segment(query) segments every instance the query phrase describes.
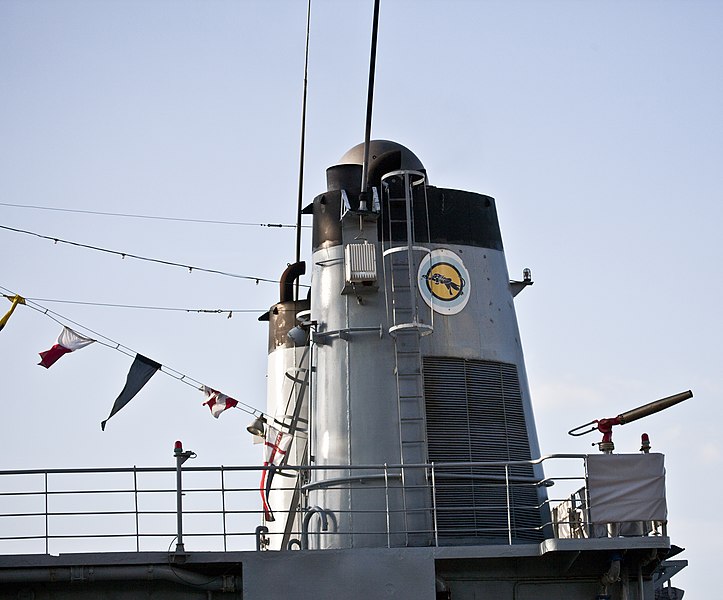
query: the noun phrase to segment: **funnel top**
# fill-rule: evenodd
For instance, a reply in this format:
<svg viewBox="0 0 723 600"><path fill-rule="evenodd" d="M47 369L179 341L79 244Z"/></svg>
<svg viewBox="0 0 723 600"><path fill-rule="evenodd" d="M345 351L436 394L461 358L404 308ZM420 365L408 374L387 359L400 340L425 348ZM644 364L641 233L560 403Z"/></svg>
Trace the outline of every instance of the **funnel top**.
<svg viewBox="0 0 723 600"><path fill-rule="evenodd" d="M401 164L398 168L406 170L424 171L424 166L416 155L410 150L404 146L396 142L387 140L372 140L370 143L370 155L369 157L370 171L374 170L375 163L383 158L387 157L392 153L398 153L401 159ZM362 165L364 158L364 144L360 143L349 150L340 158L338 164L351 164Z"/></svg>

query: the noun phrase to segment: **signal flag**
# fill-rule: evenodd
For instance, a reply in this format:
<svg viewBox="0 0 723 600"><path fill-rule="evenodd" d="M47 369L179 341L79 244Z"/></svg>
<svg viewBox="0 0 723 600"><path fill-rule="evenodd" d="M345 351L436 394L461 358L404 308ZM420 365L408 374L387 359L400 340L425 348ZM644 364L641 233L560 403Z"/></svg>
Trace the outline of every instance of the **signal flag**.
<svg viewBox="0 0 723 600"><path fill-rule="evenodd" d="M57 343L48 350L39 353L41 360L39 364L47 369L55 363L63 355L85 347L94 342L95 340L83 336L68 327L64 327L58 338Z"/></svg>
<svg viewBox="0 0 723 600"><path fill-rule="evenodd" d="M133 398L145 385L155 373L162 365L144 356L137 354L128 374L125 386L115 401L110 413L107 419L101 422L101 429L104 430L107 422L110 418L128 404Z"/></svg>
<svg viewBox="0 0 723 600"><path fill-rule="evenodd" d="M203 385L201 390L207 397L207 401L203 403L204 406L208 406L214 418L219 418L220 414L227 409L237 406L238 401L218 391Z"/></svg>
<svg viewBox="0 0 723 600"><path fill-rule="evenodd" d="M267 426L264 447L264 467L273 467L281 465L285 458L288 450L293 438L291 434L283 432L271 426ZM276 521L269 503L272 481L277 468L263 469L260 487L265 520L269 522Z"/></svg>

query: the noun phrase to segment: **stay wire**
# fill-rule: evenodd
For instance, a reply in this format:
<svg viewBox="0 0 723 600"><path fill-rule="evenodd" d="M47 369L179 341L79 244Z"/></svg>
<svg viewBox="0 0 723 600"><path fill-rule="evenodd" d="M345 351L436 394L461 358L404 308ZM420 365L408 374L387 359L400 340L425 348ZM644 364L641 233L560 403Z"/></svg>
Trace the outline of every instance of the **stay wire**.
<svg viewBox="0 0 723 600"><path fill-rule="evenodd" d="M279 283L279 280L270 279L261 277L242 275L218 270L199 267L171 261L140 256L130 253L113 250L54 237L44 235L34 232L2 225L0 225L0 229L6 230L33 236L51 241L55 243L61 243L105 253L120 256L124 259L130 258L142 261L155 263L187 269L191 272L196 271L205 272L240 279L258 282ZM309 287L307 284L300 287Z"/></svg>
<svg viewBox="0 0 723 600"><path fill-rule="evenodd" d="M94 330L52 310L26 298L26 306L44 315L65 328L69 322L84 331L96 336L93 340L101 345L117 351L129 357L133 358L140 353ZM176 380L186 384L197 390L201 390L205 384L166 365L161 364L160 371ZM237 399L237 408L251 415L255 416L259 414L265 414L260 410ZM1 286L0 289L10 294L14 295L13 291ZM102 338L103 341L96 338Z"/></svg>
<svg viewBox="0 0 723 600"><path fill-rule="evenodd" d="M41 298L24 298L27 300L32 300L38 302L44 302L103 307L166 311L171 311L191 313L218 314L249 313L263 313L264 309L196 309L176 307L167 307L111 303L55 299Z"/></svg>
<svg viewBox="0 0 723 600"><path fill-rule="evenodd" d="M119 308L165 311L171 311L191 313L216 314L222 314L245 313L254 314L265 313L264 309L196 309L176 307L166 307L124 304L56 299L26 297L25 300L30 300L38 302L44 302L102 307ZM276 312L297 312L295 309L279 307L275 307ZM13 296L9 294L1 294L5 297L12 301Z"/></svg>
<svg viewBox="0 0 723 600"><path fill-rule="evenodd" d="M117 217L167 221L222 225L237 226L252 226L272 228L297 228L296 224L264 223L243 222L216 220L188 218L122 213L75 209L34 205L0 202L0 206L28 209L42 210L60 212Z"/></svg>

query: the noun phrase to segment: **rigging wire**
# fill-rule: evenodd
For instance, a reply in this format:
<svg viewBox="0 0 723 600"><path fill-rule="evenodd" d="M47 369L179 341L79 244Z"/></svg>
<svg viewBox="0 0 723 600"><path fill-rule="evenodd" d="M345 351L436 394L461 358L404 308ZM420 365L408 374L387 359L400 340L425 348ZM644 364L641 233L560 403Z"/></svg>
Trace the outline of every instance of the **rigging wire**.
<svg viewBox="0 0 723 600"><path fill-rule="evenodd" d="M120 343L96 331L52 310L26 298L25 306L42 314L64 327L69 323L73 324L84 332L88 332L94 336L93 340L101 345L117 351L129 357L134 358L139 353L131 348ZM199 390L203 388L203 383L187 375L164 364L161 365L160 371L178 381ZM237 399L237 408L251 415L266 414L258 409ZM14 295L13 291L0 285L0 289L10 295Z"/></svg>
<svg viewBox="0 0 723 600"><path fill-rule="evenodd" d="M189 265L165 260L146 257L130 253L112 250L104 248L44 235L29 231L0 225L0 229L6 230L33 236L43 239L49 240L55 243L61 243L105 253L120 256L124 259L130 258L142 261L155 263L188 269L189 272L196 271L205 272L240 279L258 282L279 283L279 280L270 279L261 277L242 275L228 272ZM310 287L307 285L302 285L302 287Z"/></svg>
<svg viewBox="0 0 723 600"><path fill-rule="evenodd" d="M167 307L140 305L136 305L112 303L68 300L43 298L24 298L27 300L32 300L38 302L43 302L105 307L149 310L166 311L172 311L192 313L217 314L250 313L263 313L264 309L196 309L177 307ZM3 294L6 298L10 298L10 296Z"/></svg>
<svg viewBox="0 0 723 600"><path fill-rule="evenodd" d="M256 314L265 312L265 309L196 309L177 307L165 307L98 302L68 300L43 298L26 298L24 299L40 302L58 303L67 304L119 308L165 311L173 311L191 313L216 314L222 314L245 313ZM291 312L296 309L286 309L278 306L273 308L278 312ZM1 295L11 301L13 296L6 294Z"/></svg>
<svg viewBox="0 0 723 600"><path fill-rule="evenodd" d="M297 224L265 223L244 222L188 218L162 216L98 211L34 205L0 202L0 206L71 213L118 217L168 221L237 226L252 226L272 228L296 228L301 225ZM307 228L310 226L303 226Z"/></svg>

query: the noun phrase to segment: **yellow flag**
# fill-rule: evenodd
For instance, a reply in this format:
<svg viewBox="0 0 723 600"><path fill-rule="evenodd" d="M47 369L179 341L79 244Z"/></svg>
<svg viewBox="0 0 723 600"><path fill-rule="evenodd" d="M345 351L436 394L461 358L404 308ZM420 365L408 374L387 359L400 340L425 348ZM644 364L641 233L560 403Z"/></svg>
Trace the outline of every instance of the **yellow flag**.
<svg viewBox="0 0 723 600"><path fill-rule="evenodd" d="M10 310L0 319L0 331L2 330L12 314L18 304L25 304L25 299L18 295L12 297L6 296L12 303Z"/></svg>

